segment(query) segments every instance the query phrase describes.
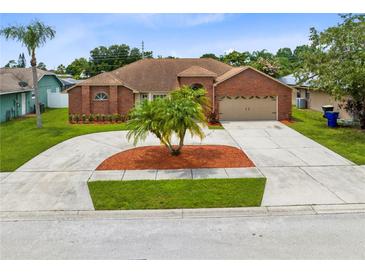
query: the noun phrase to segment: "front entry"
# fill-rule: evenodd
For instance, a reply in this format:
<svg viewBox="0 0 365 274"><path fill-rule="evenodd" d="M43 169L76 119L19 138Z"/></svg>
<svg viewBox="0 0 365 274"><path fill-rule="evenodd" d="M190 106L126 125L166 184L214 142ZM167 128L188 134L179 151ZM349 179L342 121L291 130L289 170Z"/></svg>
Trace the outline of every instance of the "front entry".
<svg viewBox="0 0 365 274"><path fill-rule="evenodd" d="M277 120L277 96L224 96L219 99L219 108L220 120L233 121L265 120Z"/></svg>

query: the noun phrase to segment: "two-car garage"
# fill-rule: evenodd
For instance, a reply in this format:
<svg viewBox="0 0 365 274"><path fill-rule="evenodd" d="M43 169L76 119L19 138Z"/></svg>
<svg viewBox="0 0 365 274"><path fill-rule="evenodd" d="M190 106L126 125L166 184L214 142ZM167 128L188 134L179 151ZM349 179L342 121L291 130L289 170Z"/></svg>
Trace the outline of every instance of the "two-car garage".
<svg viewBox="0 0 365 274"><path fill-rule="evenodd" d="M218 99L219 105L219 114L220 120L233 121L239 121L244 120L248 121L252 120L277 120L277 96L223 96Z"/></svg>

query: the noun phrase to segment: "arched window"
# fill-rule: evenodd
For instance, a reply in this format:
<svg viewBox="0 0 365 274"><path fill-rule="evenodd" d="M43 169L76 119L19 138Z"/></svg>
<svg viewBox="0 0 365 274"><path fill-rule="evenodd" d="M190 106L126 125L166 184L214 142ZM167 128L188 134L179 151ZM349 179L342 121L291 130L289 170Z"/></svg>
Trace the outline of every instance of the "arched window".
<svg viewBox="0 0 365 274"><path fill-rule="evenodd" d="M95 95L94 100L99 101L109 100L108 99L108 95L104 92L99 92Z"/></svg>
<svg viewBox="0 0 365 274"><path fill-rule="evenodd" d="M198 89L203 88L203 85L198 83L195 83L190 86L193 90L197 90Z"/></svg>

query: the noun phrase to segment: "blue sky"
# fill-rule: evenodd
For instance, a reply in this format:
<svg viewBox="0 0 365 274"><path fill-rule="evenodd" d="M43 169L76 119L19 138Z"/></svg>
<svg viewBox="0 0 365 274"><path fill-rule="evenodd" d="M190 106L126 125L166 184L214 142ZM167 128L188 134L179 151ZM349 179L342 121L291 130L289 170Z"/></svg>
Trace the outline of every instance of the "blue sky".
<svg viewBox="0 0 365 274"><path fill-rule="evenodd" d="M204 53L212 52L218 55L230 50L247 51L266 49L273 52L282 47L289 47L293 49L298 45L308 43L309 28L313 26L321 30L338 23L340 19L337 14L1 14L0 25L2 27L14 24L26 24L36 17L57 30L56 38L38 50L38 62L43 61L49 69L57 67L60 63L67 65L76 58L83 57L88 58L90 50L101 45L106 46L123 43L136 47L140 47L141 41L144 40L146 50L152 50L155 57L159 55L166 56L171 55L179 57L199 57ZM17 60L19 53L24 52L29 60L26 50L17 43L0 38L0 66L4 65L11 59Z"/></svg>

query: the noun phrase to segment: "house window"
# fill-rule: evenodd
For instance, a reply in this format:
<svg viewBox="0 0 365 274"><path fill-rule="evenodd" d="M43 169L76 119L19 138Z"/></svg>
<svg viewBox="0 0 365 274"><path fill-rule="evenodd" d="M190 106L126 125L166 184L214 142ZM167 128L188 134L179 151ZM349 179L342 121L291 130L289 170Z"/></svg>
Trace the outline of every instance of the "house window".
<svg viewBox="0 0 365 274"><path fill-rule="evenodd" d="M154 95L153 96L153 100L157 99L161 99L167 96L164 94L156 94Z"/></svg>
<svg viewBox="0 0 365 274"><path fill-rule="evenodd" d="M58 87L56 87L55 90L56 93L60 92L60 88Z"/></svg>
<svg viewBox="0 0 365 274"><path fill-rule="evenodd" d="M190 86L193 90L197 90L198 89L203 88L203 85L198 83L195 83Z"/></svg>
<svg viewBox="0 0 365 274"><path fill-rule="evenodd" d="M297 95L296 96L297 98L301 98L301 92L299 91L297 91Z"/></svg>
<svg viewBox="0 0 365 274"><path fill-rule="evenodd" d="M104 92L100 92L96 94L94 98L94 100L99 101L109 100L108 99L108 95Z"/></svg>
<svg viewBox="0 0 365 274"><path fill-rule="evenodd" d="M149 94L147 93L143 93L141 94L140 95L140 101L148 100L149 98Z"/></svg>

